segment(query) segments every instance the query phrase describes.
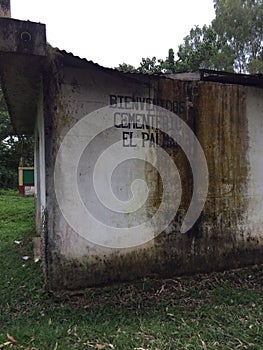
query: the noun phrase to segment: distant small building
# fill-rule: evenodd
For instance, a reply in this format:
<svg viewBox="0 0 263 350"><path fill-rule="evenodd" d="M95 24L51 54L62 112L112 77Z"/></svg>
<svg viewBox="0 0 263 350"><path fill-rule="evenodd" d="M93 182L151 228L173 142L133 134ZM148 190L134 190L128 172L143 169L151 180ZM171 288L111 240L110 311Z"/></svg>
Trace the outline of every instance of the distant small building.
<svg viewBox="0 0 263 350"><path fill-rule="evenodd" d="M45 25L6 18L0 18L0 65L3 87L13 125L19 133L35 135L35 167L36 227L42 243L42 256L48 288L52 290L67 290L78 289L110 282L128 280L144 276L168 276L222 270L263 262L263 122L263 80L261 75L246 75L202 70L196 73L168 75L149 75L126 73L104 67L60 50L51 48L46 44Z"/></svg>
<svg viewBox="0 0 263 350"><path fill-rule="evenodd" d="M19 194L23 196L33 196L34 194L34 167L19 167L18 170L18 178Z"/></svg>

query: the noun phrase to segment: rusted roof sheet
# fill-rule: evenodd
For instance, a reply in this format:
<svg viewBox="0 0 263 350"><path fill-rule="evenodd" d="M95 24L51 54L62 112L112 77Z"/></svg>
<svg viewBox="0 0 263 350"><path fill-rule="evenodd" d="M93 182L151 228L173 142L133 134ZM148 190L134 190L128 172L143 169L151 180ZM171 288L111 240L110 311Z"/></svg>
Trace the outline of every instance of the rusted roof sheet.
<svg viewBox="0 0 263 350"><path fill-rule="evenodd" d="M161 73L148 74L139 72L123 72L117 69L118 68L113 68L101 66L101 65L85 58L82 58L73 54L72 52L67 52L67 51L56 48L57 53L63 56L63 60L65 65L67 66L79 68L86 68L92 66L93 66L105 71L113 72L116 74L118 73L122 75L124 74L127 76L161 76L165 77L165 74Z"/></svg>
<svg viewBox="0 0 263 350"><path fill-rule="evenodd" d="M99 64L85 58L81 58L78 56L77 56L70 52L64 51L66 50L61 50L57 48L54 49L58 52L56 53L60 54L63 58L64 64L68 66L76 67L81 68L81 67L85 68L90 65L91 65L102 68L102 69L107 70L112 70L112 71L116 70L116 69L104 67L100 65Z"/></svg>
<svg viewBox="0 0 263 350"><path fill-rule="evenodd" d="M200 72L186 72L184 73L167 74L163 75L167 78L178 80L185 81L196 81L200 80Z"/></svg>
<svg viewBox="0 0 263 350"><path fill-rule="evenodd" d="M263 87L263 74L247 74L233 73L222 71L209 70L205 69L200 69L201 79L203 81L211 81L220 83L235 84L242 85Z"/></svg>
<svg viewBox="0 0 263 350"><path fill-rule="evenodd" d="M156 73L151 75L165 78L178 80L185 81L208 81L221 83L228 84L235 84L242 85L263 87L263 74L254 74L256 75L249 74L231 73L223 71L218 71L205 69L201 69L197 72L189 72L170 74ZM56 49L58 53L59 53L63 56L64 64L70 66L74 67L85 68L92 65L95 67L112 72L119 73L127 75L137 75L141 76L146 74L138 72L130 72L124 73L115 68L104 67L90 60L76 56L73 53L62 50Z"/></svg>

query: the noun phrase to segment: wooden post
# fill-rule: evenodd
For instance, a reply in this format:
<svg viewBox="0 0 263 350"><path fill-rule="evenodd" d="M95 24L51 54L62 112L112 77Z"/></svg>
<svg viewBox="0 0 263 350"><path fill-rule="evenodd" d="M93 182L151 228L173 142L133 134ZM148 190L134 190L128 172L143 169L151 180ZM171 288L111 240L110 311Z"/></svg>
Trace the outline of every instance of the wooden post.
<svg viewBox="0 0 263 350"><path fill-rule="evenodd" d="M10 0L0 0L0 17L4 17L11 18L11 17Z"/></svg>

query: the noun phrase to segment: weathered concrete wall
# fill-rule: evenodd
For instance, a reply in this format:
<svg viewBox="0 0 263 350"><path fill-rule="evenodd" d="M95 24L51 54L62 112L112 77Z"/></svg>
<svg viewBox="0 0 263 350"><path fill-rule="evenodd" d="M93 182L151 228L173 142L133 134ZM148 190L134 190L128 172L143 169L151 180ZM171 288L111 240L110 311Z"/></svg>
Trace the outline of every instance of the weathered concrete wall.
<svg viewBox="0 0 263 350"><path fill-rule="evenodd" d="M262 90L238 85L232 85L195 81L185 81L137 75L126 75L91 65L84 69L79 67L62 67L58 65L52 79L48 76L44 82L44 102L46 149L47 225L45 249L47 268L47 280L50 289L75 289L105 283L116 280L127 280L146 275L161 275L166 276L218 270L256 263L262 260L262 235L261 228L263 199L261 193L261 175L260 171L262 115ZM198 220L192 228L184 234L180 232L181 224L191 201L193 186L193 174L185 155L178 145L169 142L163 146L171 158L175 160L181 176L182 197L178 211L171 223L162 233L146 243L136 247L114 248L95 244L84 238L71 226L63 216L55 194L54 181L54 172L59 148L64 138L75 124L91 112L110 103L111 96L137 96L174 102L172 108L169 103L165 107L173 109L179 117L187 123L195 133L204 151L208 166L209 176L209 189L206 204ZM112 188L120 193L120 182L125 189L124 200L128 194L133 175L142 178L149 185L150 193L145 209L128 218L132 224L145 219L156 211L160 203L163 193L159 175L152 167L137 160L132 165L129 171L117 173ZM83 164L91 162L116 139L116 134L103 133L93 143L91 148L83 153ZM68 161L68 173L58 172L61 191L65 193L65 198L70 198L70 192L75 185L69 186L68 174L76 172L74 161ZM93 214L121 225L127 223L127 215L116 216L97 203ZM84 130L69 139L73 160L78 156L78 145L86 137ZM86 205L95 202L94 193L80 181L79 186L82 198ZM73 201L67 205L72 205L72 211L81 224L83 219ZM153 148L149 153L154 164L159 164ZM172 180L175 175L172 169L167 169L167 174ZM91 135L96 131L91 121L90 128L87 133ZM78 177L86 169L79 169ZM92 229L87 226L87 232Z"/></svg>
<svg viewBox="0 0 263 350"><path fill-rule="evenodd" d="M43 263L49 289L78 289L109 282L133 279L142 276L158 275L167 276L225 269L262 262L262 218L263 200L262 171L263 91L260 77L232 76L230 85L226 74L220 73L220 82L210 82L217 79L217 75L203 72L201 80L196 74L165 77L127 74L107 69L46 46L44 25L0 17L0 71L3 88L14 127L21 133L31 134L35 131L36 217L37 233L42 239ZM196 218L191 210L202 205L206 194L206 169L208 169L208 192L202 212ZM154 115L154 124L145 119L141 106ZM97 112L109 104L108 113ZM155 105L167 108L165 112L156 110ZM140 111L132 117L126 110ZM107 181L113 169L111 183ZM193 225L185 229L194 217ZM122 233L113 237L112 231ZM1 5L10 3L2 0ZM143 105L149 103L149 110ZM172 130L176 130L175 139Z"/></svg>
<svg viewBox="0 0 263 350"><path fill-rule="evenodd" d="M34 119L37 114L37 106L40 87L41 77L46 59L46 46L45 27L43 24L26 21L21 21L8 18L0 18L0 72L5 96L9 113L14 127L18 133L25 134L32 134L34 131Z"/></svg>
<svg viewBox="0 0 263 350"><path fill-rule="evenodd" d="M35 126L34 139L35 137L34 159L34 163L35 170L34 174L35 178L35 214L36 232L36 236L43 240L45 239L45 232L46 198L46 190L45 167L45 140L44 127L43 104L43 89L40 89L40 93L38 103L38 108ZM42 254L44 257L44 250ZM44 244L41 245L44 247Z"/></svg>
<svg viewBox="0 0 263 350"><path fill-rule="evenodd" d="M258 246L262 245L263 233L262 219L263 213L263 184L262 180L263 160L263 142L262 138L263 126L263 98L262 89L250 88L246 88L246 108L248 132L249 144L247 155L247 157L249 164L247 194L247 219L246 223L247 233L247 244Z"/></svg>

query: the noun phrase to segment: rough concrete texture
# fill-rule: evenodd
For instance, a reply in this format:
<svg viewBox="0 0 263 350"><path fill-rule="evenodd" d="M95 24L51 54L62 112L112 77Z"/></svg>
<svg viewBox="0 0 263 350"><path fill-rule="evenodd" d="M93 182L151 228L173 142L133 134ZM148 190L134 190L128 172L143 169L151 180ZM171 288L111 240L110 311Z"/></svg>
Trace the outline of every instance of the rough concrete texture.
<svg viewBox="0 0 263 350"><path fill-rule="evenodd" d="M48 158L47 181L48 190L47 203L47 246L46 253L48 286L51 290L61 289L68 290L103 284L114 281L129 280L143 276L168 276L227 269L255 263L262 262L262 234L261 230L263 197L260 188L260 166L256 160L261 158L261 140L259 136L262 131L262 89L232 84L221 84L213 82L189 81L162 78L154 76L128 75L102 69L92 64L85 69L77 67L60 67L57 73L58 79L51 90L47 88L52 93L46 100L49 105L46 128L46 143ZM180 226L191 200L193 186L191 169L183 152L174 144L168 144L163 147L175 161L180 172L183 190L180 207L174 219L164 232L148 243L134 248L118 249L102 247L85 240L68 224L61 213L53 189L53 175L54 165L59 147L65 135L81 118L90 112L109 104L109 95L138 96L175 101L176 112L194 131L204 150L209 170L209 189L206 204L196 224L186 233L180 233ZM159 177L151 168L144 165L144 178L152 191L147 213L154 213L159 204L162 190ZM108 140L101 138L92 152L108 146ZM106 215L104 211L97 207L98 215ZM74 156L74 141L71 148Z"/></svg>
<svg viewBox="0 0 263 350"><path fill-rule="evenodd" d="M20 133L33 133L37 110L38 96L40 92L40 86L43 67L46 57L46 44L45 27L43 24L26 21L22 21L6 18L0 18L0 72L3 91L4 89L8 109L15 129Z"/></svg>
<svg viewBox="0 0 263 350"><path fill-rule="evenodd" d="M41 240L42 260L48 288L52 290L74 290L115 281L131 280L143 276L169 276L227 269L262 262L262 214L263 204L262 165L263 99L262 78L232 75L230 81L224 72L218 77L214 71L210 82L209 72L204 72L202 81L199 74L185 74L162 77L154 75L126 74L102 67L64 52L46 47L44 26L33 23L0 18L0 65L2 82L13 124L20 133L35 133L36 228ZM209 183L207 198L201 214L193 227L183 234L180 230L182 223L189 209L195 182L189 160L184 150L157 128L151 127L151 133L166 152L177 167L182 185L176 184L177 172L170 162L161 166L168 180L168 191L155 167L162 164L156 148L149 148L146 161L136 159L124 170L120 167L112 175L112 190L124 201L131 195L131 183L138 177L148 185L149 192L143 208L129 214L117 213L105 207L98 201L90 184L93 175L91 170L100 154L114 142L122 140L121 153L127 146L138 159L140 151L125 137L131 132L142 137L144 130L136 130L130 125L123 125L121 119L109 121L105 119L99 126L103 127L110 122L110 129L94 137L87 148L81 151L81 166L75 166L80 144L95 134L97 124L87 117L88 127L80 129L69 138L65 138L76 125L92 112L111 104L112 108L125 100L123 96L157 104L172 111L191 128L202 146L208 167ZM59 205L59 195L63 197L80 227L85 221L85 216L70 196L71 192L76 188L76 178L80 199L98 220L121 227L132 226L146 221L157 213L167 191L179 198L181 186L182 194L178 210L174 210L174 202L169 199L167 206L162 208L160 220L165 220L168 212L174 211L173 219L166 228L152 239L140 245L123 248L95 243L88 239L66 220ZM65 139L69 141L70 156L64 170L60 147ZM84 234L97 236L109 232L107 227L97 232L92 226L86 226ZM109 190L103 179L107 172L96 176L103 195ZM204 169L197 166L194 170L200 183ZM192 155L199 159L201 153L190 143ZM110 168L111 158L104 160L105 166ZM59 186L58 194L54 179ZM204 190L200 186L199 195Z"/></svg>
<svg viewBox="0 0 263 350"><path fill-rule="evenodd" d="M11 17L10 0L0 0L0 17L9 18Z"/></svg>

